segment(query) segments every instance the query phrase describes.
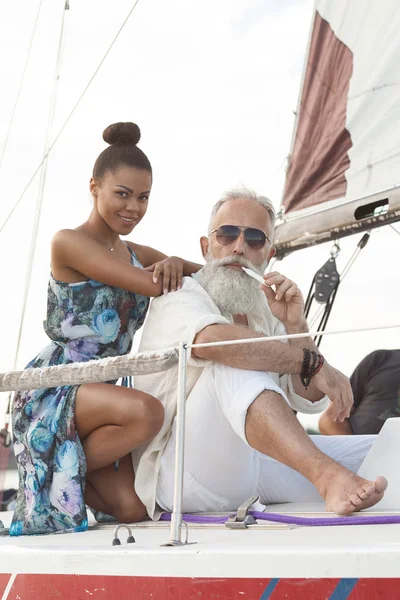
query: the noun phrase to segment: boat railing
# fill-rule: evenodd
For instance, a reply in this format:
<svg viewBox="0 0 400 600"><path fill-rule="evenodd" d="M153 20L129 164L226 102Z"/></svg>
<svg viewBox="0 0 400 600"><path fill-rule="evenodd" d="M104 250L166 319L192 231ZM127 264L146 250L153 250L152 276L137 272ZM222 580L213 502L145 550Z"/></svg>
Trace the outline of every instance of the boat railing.
<svg viewBox="0 0 400 600"><path fill-rule="evenodd" d="M29 368L22 371L14 371L0 374L0 392L7 392L46 388L108 381L134 375L142 375L166 371L178 363L178 376L176 426L176 438L173 512L171 518L170 541L167 546L182 546L182 525L187 526L183 521L182 511L184 463L187 354L189 349L198 348L259 343L267 341L278 341L327 335L353 333L400 328L400 324L391 325L329 331L321 331L244 339L194 344L188 344L182 341L175 347L159 350L70 364L39 368Z"/></svg>
<svg viewBox="0 0 400 600"><path fill-rule="evenodd" d="M178 546L182 545L182 526L183 520L182 511L184 467L185 424L186 408L186 386L187 352L194 348L201 348L245 344L259 343L267 341L286 341L290 339L314 337L320 335L328 335L352 333L399 328L400 324L392 325L330 331L321 331L292 334L245 339L214 342L195 344L187 344L181 341L179 345L179 356L176 425L175 472L174 489L174 497L173 510L171 518L171 524L170 541L169 545Z"/></svg>

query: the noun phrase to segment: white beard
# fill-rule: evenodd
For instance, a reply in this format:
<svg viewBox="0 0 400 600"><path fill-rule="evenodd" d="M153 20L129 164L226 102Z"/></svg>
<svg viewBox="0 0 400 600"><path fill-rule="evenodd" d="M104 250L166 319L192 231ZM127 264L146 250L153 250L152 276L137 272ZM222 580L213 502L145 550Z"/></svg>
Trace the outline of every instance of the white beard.
<svg viewBox="0 0 400 600"><path fill-rule="evenodd" d="M243 257L232 256L221 259L213 259L209 254L206 258L206 265L199 274L199 282L205 289L224 316L230 315L243 314L249 316L258 316L261 312L265 310L265 297L263 293L260 289L260 284L241 270L228 268L223 265L237 263L250 268L258 273L262 275L267 265L267 261L260 266L256 266Z"/></svg>

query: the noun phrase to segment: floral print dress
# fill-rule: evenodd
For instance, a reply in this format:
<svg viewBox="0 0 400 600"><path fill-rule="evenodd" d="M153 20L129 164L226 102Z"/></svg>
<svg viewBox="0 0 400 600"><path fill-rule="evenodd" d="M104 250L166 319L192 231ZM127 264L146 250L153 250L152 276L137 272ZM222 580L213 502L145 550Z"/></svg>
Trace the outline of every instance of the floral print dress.
<svg viewBox="0 0 400 600"><path fill-rule="evenodd" d="M15 512L9 531L10 535L35 534L86 530L88 525L84 496L86 469L85 456L75 428L75 399L78 385L18 392L14 398L12 415L13 429L13 440L19 475L19 488ZM143 324L149 303L149 298L91 280L69 284L56 280L51 276L48 289L47 319L44 324L45 330L52 341L26 368L34 368L79 362L126 354L130 351L134 334ZM132 265L142 267L132 250Z"/></svg>

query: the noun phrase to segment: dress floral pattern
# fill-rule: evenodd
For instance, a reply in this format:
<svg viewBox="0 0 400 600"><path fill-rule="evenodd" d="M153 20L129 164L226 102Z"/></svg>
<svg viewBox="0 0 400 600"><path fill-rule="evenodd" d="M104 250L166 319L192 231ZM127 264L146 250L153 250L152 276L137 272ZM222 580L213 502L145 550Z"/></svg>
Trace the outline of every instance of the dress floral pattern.
<svg viewBox="0 0 400 600"><path fill-rule="evenodd" d="M88 525L84 496L86 465L84 453L75 428L75 399L78 385L18 392L14 397L12 417L13 423L13 440L19 475L19 488L15 512L9 531L10 535L35 534L86 530ZM79 362L126 354L130 351L134 334L143 324L149 303L149 298L91 280L70 284L56 280L51 276L48 289L47 319L44 324L45 330L52 341L26 368L34 368ZM132 251L132 265L142 266Z"/></svg>

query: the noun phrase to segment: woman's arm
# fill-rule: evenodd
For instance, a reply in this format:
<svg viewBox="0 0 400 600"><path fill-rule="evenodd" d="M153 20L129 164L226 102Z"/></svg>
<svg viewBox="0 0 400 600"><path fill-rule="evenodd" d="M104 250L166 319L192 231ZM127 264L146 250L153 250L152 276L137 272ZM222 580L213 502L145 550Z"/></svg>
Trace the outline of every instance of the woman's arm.
<svg viewBox="0 0 400 600"><path fill-rule="evenodd" d="M154 283L152 274L140 268L135 267L127 262L118 258L100 243L79 231L65 229L55 234L52 241L52 269L56 265L58 269L70 269L89 279L93 279L108 285L125 289L131 292L152 297L160 295L163 290L162 280Z"/></svg>
<svg viewBox="0 0 400 600"><path fill-rule="evenodd" d="M202 268L202 265L196 263L190 262L175 256L168 257L164 254L152 248L141 246L128 242L129 245L136 254L148 273L152 273L153 280L156 284L162 276L164 294L166 292L179 290L182 286L182 280L183 276L188 276Z"/></svg>
<svg viewBox="0 0 400 600"><path fill-rule="evenodd" d="M169 257L161 252L157 250L147 246L142 246L131 242L127 242L130 247L137 255L139 259L145 268L148 268L156 264L154 263L161 262ZM183 275L188 276L196 272L201 269L203 265L185 260L178 257L173 257L182 261L183 265Z"/></svg>
<svg viewBox="0 0 400 600"><path fill-rule="evenodd" d="M184 260L184 264L183 275L185 276L189 276L192 274L197 272L201 269L202 269L204 265Z"/></svg>

